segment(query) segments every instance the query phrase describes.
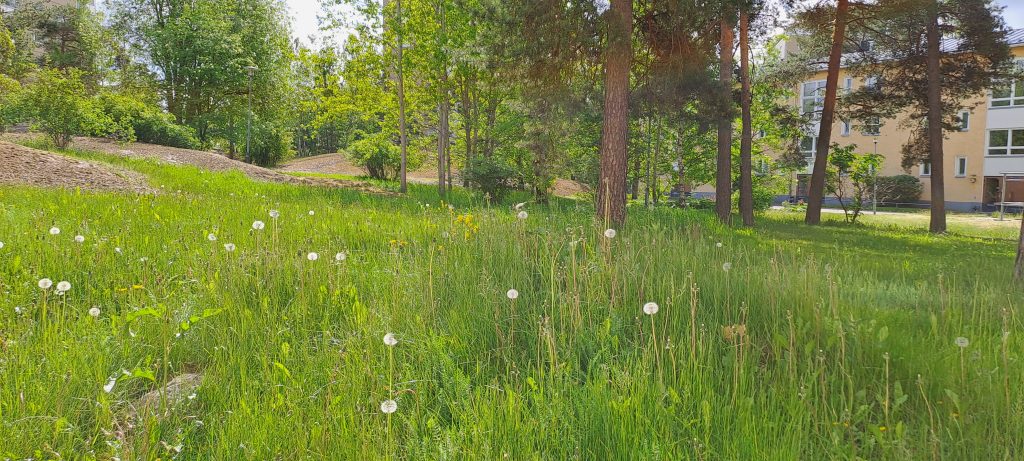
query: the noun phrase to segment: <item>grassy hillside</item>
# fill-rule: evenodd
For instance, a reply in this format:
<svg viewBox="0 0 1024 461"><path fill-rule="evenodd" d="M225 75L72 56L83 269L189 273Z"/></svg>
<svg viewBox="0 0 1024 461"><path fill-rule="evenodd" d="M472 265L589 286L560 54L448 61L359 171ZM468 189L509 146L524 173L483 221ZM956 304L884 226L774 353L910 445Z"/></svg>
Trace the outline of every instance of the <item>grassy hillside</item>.
<svg viewBox="0 0 1024 461"><path fill-rule="evenodd" d="M1024 454L1024 375L1020 316L1024 291L1009 288L1014 243L1001 234L933 236L920 229L877 225L804 227L792 215L765 215L755 230L731 230L714 223L711 213L631 209L629 225L607 240L585 203L559 200L549 207L527 205L528 217L520 221L509 205L493 206L457 190L448 208L428 186L413 186L408 199L366 195L343 190L254 182L242 176L76 152L149 174L156 197L0 187L0 458L339 459L1020 459ZM201 384L194 390L180 377L195 375ZM63 296L54 291L59 280L72 284ZM641 310L648 301L660 305L654 316ZM381 412L382 401L398 403L392 414ZM393 347L382 340L389 331L398 339ZM53 287L39 289L42 278L52 279Z"/></svg>

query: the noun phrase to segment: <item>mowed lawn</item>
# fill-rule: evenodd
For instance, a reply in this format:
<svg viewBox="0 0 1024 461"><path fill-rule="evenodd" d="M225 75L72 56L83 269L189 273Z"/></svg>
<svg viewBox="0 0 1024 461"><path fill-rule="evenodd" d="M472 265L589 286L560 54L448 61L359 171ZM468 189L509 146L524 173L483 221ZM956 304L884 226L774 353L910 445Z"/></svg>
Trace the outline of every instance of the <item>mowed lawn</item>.
<svg viewBox="0 0 1024 461"><path fill-rule="evenodd" d="M711 212L630 208L628 225L609 240L585 201L558 200L547 206L528 203L524 220L512 208L517 196L496 205L459 189L443 203L432 186L414 186L406 199L339 190L254 182L242 176L73 152L147 173L158 195L133 195L0 187L0 459L600 459L729 460L752 459L1024 459L1024 405L1021 325L1024 291L1010 281L1016 233L959 226L952 235L931 236L920 226L867 218L864 225L846 226L833 217L821 227L804 227L800 215L766 213L754 229L728 229L716 223ZM57 294L59 281L70 282L70 290ZM655 314L644 313L646 303L657 303Z"/></svg>

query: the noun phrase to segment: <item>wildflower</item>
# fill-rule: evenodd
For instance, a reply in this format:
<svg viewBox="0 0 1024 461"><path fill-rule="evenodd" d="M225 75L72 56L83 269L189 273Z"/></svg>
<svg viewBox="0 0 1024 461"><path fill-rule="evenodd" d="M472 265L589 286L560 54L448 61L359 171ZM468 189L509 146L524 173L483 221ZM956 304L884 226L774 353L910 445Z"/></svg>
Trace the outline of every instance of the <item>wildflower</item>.
<svg viewBox="0 0 1024 461"><path fill-rule="evenodd" d="M56 235L60 234L60 229L56 227L52 227L49 231L50 235Z"/></svg>
<svg viewBox="0 0 1024 461"><path fill-rule="evenodd" d="M397 338L396 337L393 333L389 332L383 337L383 341L385 345L391 347L395 346L398 342Z"/></svg>
<svg viewBox="0 0 1024 461"><path fill-rule="evenodd" d="M45 290L49 289L52 285L53 283L51 279L47 278L44 278L39 280L38 284L39 288Z"/></svg>
<svg viewBox="0 0 1024 461"><path fill-rule="evenodd" d="M4 244L1 240L0 242L0 248L1 250L4 246Z"/></svg>
<svg viewBox="0 0 1024 461"><path fill-rule="evenodd" d="M236 248L235 244L231 243L228 243L224 244L224 249L229 252L233 252Z"/></svg>
<svg viewBox="0 0 1024 461"><path fill-rule="evenodd" d="M347 257L346 253L344 252L338 252L335 256L335 260L339 262L344 261Z"/></svg>
<svg viewBox="0 0 1024 461"><path fill-rule="evenodd" d="M722 248L723 246L722 242L717 242L716 245L717 248Z"/></svg>
<svg viewBox="0 0 1024 461"><path fill-rule="evenodd" d="M109 379L109 381L103 387L104 392L108 393L112 392L113 389L116 383L117 379L116 377L113 377Z"/></svg>
<svg viewBox="0 0 1024 461"><path fill-rule="evenodd" d="M725 262L727 263L723 263L722 268L725 272L729 272L731 270L732 266L733 265L729 262Z"/></svg>
<svg viewBox="0 0 1024 461"><path fill-rule="evenodd" d="M308 213L309 216L314 216L315 212L313 210L309 210Z"/></svg>
<svg viewBox="0 0 1024 461"><path fill-rule="evenodd" d="M380 408L383 413L388 414L394 413L397 409L397 401L388 399L382 402Z"/></svg>
<svg viewBox="0 0 1024 461"><path fill-rule="evenodd" d="M528 215L529 214L525 211L521 211L517 214L517 218L521 220L523 220L527 219Z"/></svg>
<svg viewBox="0 0 1024 461"><path fill-rule="evenodd" d="M78 243L82 243L85 241L85 237L81 235L77 235L74 237L74 241Z"/></svg>
<svg viewBox="0 0 1024 461"><path fill-rule="evenodd" d="M217 236L213 233L209 233L207 236L207 238L210 242L214 242L217 240Z"/></svg>
<svg viewBox="0 0 1024 461"><path fill-rule="evenodd" d="M269 214L271 218L276 219L279 217L279 211L273 209L269 211Z"/></svg>
<svg viewBox="0 0 1024 461"><path fill-rule="evenodd" d="M16 306L15 305L14 310L16 314L21 314L22 312L22 310L20 306Z"/></svg>
<svg viewBox="0 0 1024 461"><path fill-rule="evenodd" d="M310 261L316 261L319 257L318 253L314 252L311 252L307 255L307 259Z"/></svg>
<svg viewBox="0 0 1024 461"><path fill-rule="evenodd" d="M526 202L522 202L515 205L514 208L517 211L522 211L524 208L526 204Z"/></svg>
<svg viewBox="0 0 1024 461"><path fill-rule="evenodd" d="M58 294L62 294L70 290L71 288L71 284L67 281L60 281L56 286L57 295Z"/></svg>
<svg viewBox="0 0 1024 461"><path fill-rule="evenodd" d="M254 221L252 225L252 229L257 230L261 230L265 227L265 223L263 221L257 220L255 221Z"/></svg>
<svg viewBox="0 0 1024 461"><path fill-rule="evenodd" d="M723 336L727 341L731 341L745 338L746 332L746 328L745 324L736 324L734 325L723 326Z"/></svg>
<svg viewBox="0 0 1024 461"><path fill-rule="evenodd" d="M119 254L123 253L122 252L122 249L119 247L115 247L114 251Z"/></svg>
<svg viewBox="0 0 1024 461"><path fill-rule="evenodd" d="M609 228L604 231L604 236L609 239L613 239L617 234L617 232L614 228Z"/></svg>
<svg viewBox="0 0 1024 461"><path fill-rule="evenodd" d="M513 300L517 299L519 295L519 293L517 290L513 288L514 289L509 289L506 294L508 298L508 299Z"/></svg>
<svg viewBox="0 0 1024 461"><path fill-rule="evenodd" d="M92 317L97 318L99 317L101 312L99 308L97 307L93 307L89 309L88 314Z"/></svg>
<svg viewBox="0 0 1024 461"><path fill-rule="evenodd" d="M648 302L643 305L643 312L647 315L654 315L659 311L659 307L657 303L653 302Z"/></svg>
<svg viewBox="0 0 1024 461"><path fill-rule="evenodd" d="M955 343L959 348L964 348L968 347L970 342L969 342L968 338L964 337L958 337L955 339Z"/></svg>

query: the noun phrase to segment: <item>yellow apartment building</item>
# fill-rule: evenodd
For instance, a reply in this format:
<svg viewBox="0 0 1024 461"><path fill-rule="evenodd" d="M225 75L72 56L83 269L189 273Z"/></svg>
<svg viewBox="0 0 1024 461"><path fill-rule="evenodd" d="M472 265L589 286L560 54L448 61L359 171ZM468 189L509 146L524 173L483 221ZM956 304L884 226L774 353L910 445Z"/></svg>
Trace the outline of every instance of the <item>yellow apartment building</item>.
<svg viewBox="0 0 1024 461"><path fill-rule="evenodd" d="M1024 80L995 88L964 103L960 116L962 123L959 131L946 133L944 147L946 207L958 211L978 211L994 209L1001 202L1024 202ZM880 153L885 159L878 175L885 176L908 174L917 176L923 185L922 203L930 203L930 162L919 164L907 171L901 166L901 149L911 135L898 119L881 120L879 124L856 126L837 118L832 133L832 141L842 146L856 144L858 153ZM823 69L798 85L797 92L801 111L807 113L820 107L824 90L826 73ZM804 198L816 146L818 125L811 123L800 143L800 149L808 160L807 170L796 173L793 195ZM1024 29L1011 31L1007 38L1018 63L1024 63ZM863 85L872 85L873 81L852 77L844 70L840 72L839 95Z"/></svg>

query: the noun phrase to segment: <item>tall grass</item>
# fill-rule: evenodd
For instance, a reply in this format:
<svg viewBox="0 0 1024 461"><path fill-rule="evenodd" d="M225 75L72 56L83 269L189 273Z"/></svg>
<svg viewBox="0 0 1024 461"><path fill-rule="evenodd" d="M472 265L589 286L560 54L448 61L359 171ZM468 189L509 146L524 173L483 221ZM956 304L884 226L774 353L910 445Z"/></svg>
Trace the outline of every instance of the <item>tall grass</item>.
<svg viewBox="0 0 1024 461"><path fill-rule="evenodd" d="M570 201L528 206L529 218L519 221L508 205L489 204L461 190L443 204L429 186L413 186L409 198L376 197L346 191L252 182L238 174L223 174L74 152L148 173L159 195L145 196L0 187L0 456L15 458L354 459L1020 459L1024 454L1020 310L1024 294L1009 281L1014 246L1009 240L958 235L935 237L915 228L827 225L810 229L783 215L764 216L755 230L723 229L709 213L630 209L630 224L609 241L593 223L588 205ZM157 408L139 412L140 397L185 373L199 373L203 384L188 398L161 398ZM73 288L62 297L36 286L42 277L70 281ZM379 405L390 398L399 406L389 418ZM647 316L640 307L651 300L661 308ZM390 331L399 339L392 349L381 340ZM256 219L268 223L260 232L250 226Z"/></svg>

